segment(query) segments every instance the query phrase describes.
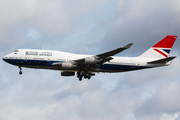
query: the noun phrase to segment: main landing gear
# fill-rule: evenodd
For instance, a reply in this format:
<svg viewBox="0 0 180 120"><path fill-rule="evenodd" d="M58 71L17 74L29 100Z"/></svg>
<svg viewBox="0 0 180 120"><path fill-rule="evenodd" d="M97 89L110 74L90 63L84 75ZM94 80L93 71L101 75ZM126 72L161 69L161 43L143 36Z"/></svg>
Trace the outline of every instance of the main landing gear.
<svg viewBox="0 0 180 120"><path fill-rule="evenodd" d="M22 73L22 68L19 66L20 71L19 72L20 75L22 75L23 71Z"/></svg>
<svg viewBox="0 0 180 120"><path fill-rule="evenodd" d="M83 72L84 71L81 71L77 72L77 79L78 77L80 82L84 76L85 80L87 78L88 79L92 78L90 77L95 75L95 74Z"/></svg>

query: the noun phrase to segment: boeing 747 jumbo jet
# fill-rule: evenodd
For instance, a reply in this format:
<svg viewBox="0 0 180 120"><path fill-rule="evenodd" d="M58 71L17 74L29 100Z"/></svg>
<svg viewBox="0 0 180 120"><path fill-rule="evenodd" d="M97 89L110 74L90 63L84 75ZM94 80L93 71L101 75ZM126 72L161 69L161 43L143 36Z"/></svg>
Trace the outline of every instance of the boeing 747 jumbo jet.
<svg viewBox="0 0 180 120"><path fill-rule="evenodd" d="M178 36L168 35L141 55L137 57L117 57L113 56L131 47L133 43L129 43L129 44L123 47L104 53L96 55L87 55L77 54L65 52L48 50L25 49L18 49L4 57L3 60L10 64L18 66L20 70L19 73L21 76L22 72L22 67L40 69L44 69L57 70L61 71L61 76L74 76L77 71L77 76L81 82L83 77L89 79L97 73L102 72L114 73L115 72L124 72L143 69L151 68L170 65L172 60L176 57L175 56L171 57L168 57L168 56L175 41L177 37Z"/></svg>

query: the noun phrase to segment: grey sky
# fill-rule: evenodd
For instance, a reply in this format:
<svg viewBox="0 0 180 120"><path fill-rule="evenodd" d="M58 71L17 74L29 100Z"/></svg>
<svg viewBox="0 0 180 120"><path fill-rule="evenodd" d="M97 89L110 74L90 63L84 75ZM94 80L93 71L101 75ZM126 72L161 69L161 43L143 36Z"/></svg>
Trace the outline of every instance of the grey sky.
<svg viewBox="0 0 180 120"><path fill-rule="evenodd" d="M157 1L148 0L144 1L140 0L53 0L20 0L16 1L12 0L0 0L0 51L1 58L5 55L13 51L18 48L43 49L57 50L85 54L97 54L105 52L127 44L133 41L134 45L131 48L117 55L120 56L138 56L167 35L177 35L178 37L172 50L170 55L180 56L179 50L180 40L179 41L180 33L180 1L176 0L155 0ZM180 106L179 102L180 98L180 74L180 60L178 56L173 62L171 66L146 70L123 73L109 74L99 73L89 81L85 80L79 82L76 77L61 77L59 71L41 70L28 69L24 68L22 77L18 74L19 70L18 67L10 65L1 60L0 65L1 66L0 73L0 120L7 120L17 119L22 120L57 120L61 119L68 120L72 119L75 120L107 120L111 119L116 120L180 120Z"/></svg>

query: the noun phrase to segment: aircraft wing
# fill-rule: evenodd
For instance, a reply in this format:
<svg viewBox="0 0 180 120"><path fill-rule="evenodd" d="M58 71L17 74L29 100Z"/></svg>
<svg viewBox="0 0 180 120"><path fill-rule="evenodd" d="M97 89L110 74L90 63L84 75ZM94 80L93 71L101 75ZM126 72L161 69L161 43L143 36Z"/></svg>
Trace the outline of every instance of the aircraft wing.
<svg viewBox="0 0 180 120"><path fill-rule="evenodd" d="M114 50L104 53L97 55L96 56L103 58L111 56L115 56L114 55L119 53L126 49L130 48L133 44L134 43L130 43L126 45L126 46L118 48Z"/></svg>
<svg viewBox="0 0 180 120"><path fill-rule="evenodd" d="M126 46L118 48L114 50L100 54L90 57L88 58L92 58L91 60L93 61L93 57L95 61L96 59L97 63L103 63L109 61L113 59L111 56L113 56L125 50L126 49L130 48L133 44L134 43L130 43L126 45ZM88 59L87 58L84 58L76 60L73 61L79 64L86 63L84 62Z"/></svg>
<svg viewBox="0 0 180 120"><path fill-rule="evenodd" d="M100 54L94 56L83 58L82 59L72 60L71 63L72 65L82 69L90 70L94 70L98 68L100 66L97 64L103 64L105 62L109 61L113 59L114 58L110 56L113 56L121 52L126 49L130 48L131 47L133 43L130 43L126 45L126 46L118 48L114 50L111 50L111 51ZM57 62L55 63L51 64L53 65L58 65L62 66L63 62Z"/></svg>

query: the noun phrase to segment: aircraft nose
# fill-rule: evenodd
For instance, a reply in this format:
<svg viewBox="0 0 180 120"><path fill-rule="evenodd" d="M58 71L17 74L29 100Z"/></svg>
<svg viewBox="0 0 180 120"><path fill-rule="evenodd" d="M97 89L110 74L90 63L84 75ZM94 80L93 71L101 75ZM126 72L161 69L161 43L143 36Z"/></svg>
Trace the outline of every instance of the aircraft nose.
<svg viewBox="0 0 180 120"><path fill-rule="evenodd" d="M1 58L6 62L7 59L5 57Z"/></svg>
<svg viewBox="0 0 180 120"><path fill-rule="evenodd" d="M5 55L2 59L6 62L8 61L8 57L6 56Z"/></svg>

